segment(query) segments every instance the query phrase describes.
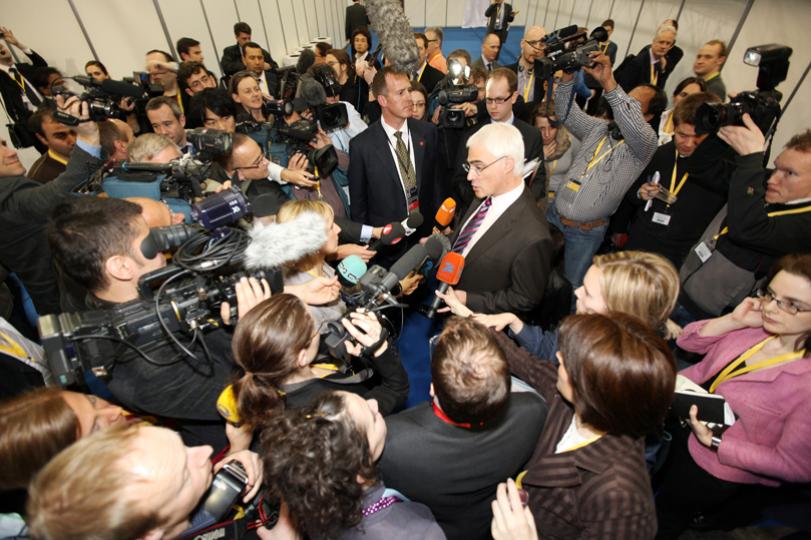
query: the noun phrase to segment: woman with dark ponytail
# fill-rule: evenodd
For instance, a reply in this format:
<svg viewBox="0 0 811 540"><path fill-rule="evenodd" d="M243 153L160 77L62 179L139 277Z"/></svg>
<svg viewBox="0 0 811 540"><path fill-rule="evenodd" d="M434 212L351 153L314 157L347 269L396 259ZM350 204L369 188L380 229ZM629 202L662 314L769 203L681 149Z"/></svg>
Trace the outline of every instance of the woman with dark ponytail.
<svg viewBox="0 0 811 540"><path fill-rule="evenodd" d="M374 314L355 312L341 322L359 345L354 345L347 341L347 349L351 355L358 356L367 349L375 374L371 379L338 372L333 365L313 363L319 351L320 335L306 305L293 295L279 294L259 304L239 321L232 342L234 360L239 369L239 378L223 392L218 402L220 413L228 421L227 430L233 450L247 448L253 431L260 429L281 410L286 407L300 408L308 405L328 390L342 390L378 400L382 414L388 414L404 403L408 393L408 379L400 361L397 349L381 338L382 327Z"/></svg>

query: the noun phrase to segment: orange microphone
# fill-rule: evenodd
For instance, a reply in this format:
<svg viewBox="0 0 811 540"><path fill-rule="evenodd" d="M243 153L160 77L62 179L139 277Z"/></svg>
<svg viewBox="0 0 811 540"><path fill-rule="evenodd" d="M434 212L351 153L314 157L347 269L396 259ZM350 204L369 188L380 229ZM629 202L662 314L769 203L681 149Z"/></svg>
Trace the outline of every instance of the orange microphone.
<svg viewBox="0 0 811 540"><path fill-rule="evenodd" d="M444 294L448 290L449 286L454 286L459 283L464 267L464 257L460 254L452 251L445 254L438 266L436 277L440 284L437 290ZM442 300L436 295L429 308L425 309L425 316L432 320Z"/></svg>
<svg viewBox="0 0 811 540"><path fill-rule="evenodd" d="M457 205L455 199L448 197L442 204L435 216L436 225L434 228L434 232L440 232L440 228L443 229L447 227L452 221L454 217Z"/></svg>

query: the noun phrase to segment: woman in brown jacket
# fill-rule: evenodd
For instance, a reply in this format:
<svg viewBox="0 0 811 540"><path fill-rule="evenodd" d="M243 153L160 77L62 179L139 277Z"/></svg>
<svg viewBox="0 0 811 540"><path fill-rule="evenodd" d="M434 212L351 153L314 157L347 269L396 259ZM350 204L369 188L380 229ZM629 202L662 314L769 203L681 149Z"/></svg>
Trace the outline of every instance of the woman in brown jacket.
<svg viewBox="0 0 811 540"><path fill-rule="evenodd" d="M575 315L566 319L560 328L558 357L560 366L540 361L502 335L497 334L510 362L511 371L536 389L550 405L547 420L523 481L540 539L590 538L613 539L653 538L656 532L655 508L643 452L643 437L662 423L673 394L675 382L675 366L666 343L647 325L628 315L614 313L607 315Z"/></svg>

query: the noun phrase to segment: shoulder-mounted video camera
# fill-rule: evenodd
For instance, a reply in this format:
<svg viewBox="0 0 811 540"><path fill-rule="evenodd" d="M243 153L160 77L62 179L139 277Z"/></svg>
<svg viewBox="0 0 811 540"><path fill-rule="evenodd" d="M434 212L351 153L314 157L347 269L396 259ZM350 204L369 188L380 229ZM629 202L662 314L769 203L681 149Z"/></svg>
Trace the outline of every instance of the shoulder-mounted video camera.
<svg viewBox="0 0 811 540"><path fill-rule="evenodd" d="M587 36L585 32L579 32L577 25L571 25L548 34L542 39L545 56L537 61L542 65L542 77L549 80L559 69L567 73L573 73L584 67L592 65L591 53L601 50L600 43L608 39L607 31L601 26L597 27Z"/></svg>

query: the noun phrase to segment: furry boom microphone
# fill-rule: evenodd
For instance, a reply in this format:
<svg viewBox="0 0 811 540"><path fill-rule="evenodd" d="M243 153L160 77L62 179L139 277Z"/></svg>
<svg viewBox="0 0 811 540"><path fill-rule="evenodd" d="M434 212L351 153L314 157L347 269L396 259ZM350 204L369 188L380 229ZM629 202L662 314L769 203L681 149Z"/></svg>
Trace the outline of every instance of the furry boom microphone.
<svg viewBox="0 0 811 540"><path fill-rule="evenodd" d="M398 0L367 0L366 4L367 12L373 28L378 35L386 57L398 71L413 72L418 67L419 56L415 39L409 23Z"/></svg>
<svg viewBox="0 0 811 540"><path fill-rule="evenodd" d="M327 242L326 223L322 216L313 212L304 212L288 222L264 225L256 223L250 233L251 242L245 252L245 266L248 270L276 267L289 262L298 260L304 256L318 251Z"/></svg>

